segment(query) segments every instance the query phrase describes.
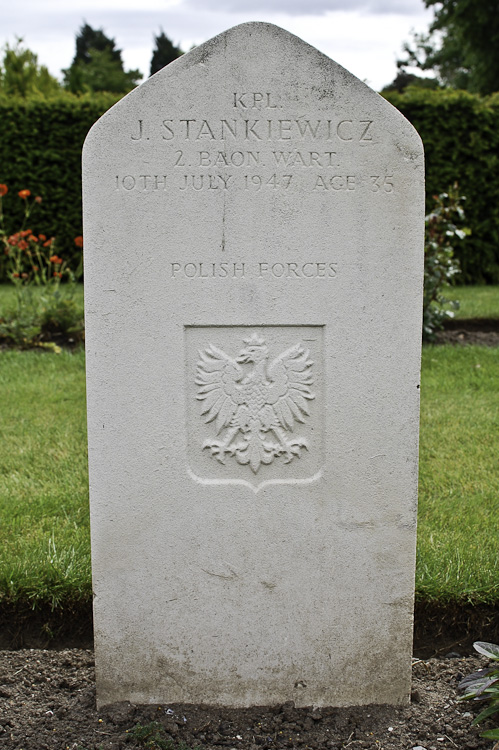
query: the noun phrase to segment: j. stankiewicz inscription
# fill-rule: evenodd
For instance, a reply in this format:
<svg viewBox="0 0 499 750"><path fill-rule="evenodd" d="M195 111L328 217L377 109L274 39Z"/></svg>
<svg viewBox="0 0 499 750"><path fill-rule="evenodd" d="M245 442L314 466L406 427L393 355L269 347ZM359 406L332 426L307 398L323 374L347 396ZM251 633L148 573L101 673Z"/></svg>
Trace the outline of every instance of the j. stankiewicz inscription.
<svg viewBox="0 0 499 750"><path fill-rule="evenodd" d="M309 351L299 343L287 349L269 364L269 351L264 338L255 333L243 340L244 346L235 359L212 344L198 354L196 382L198 389L197 399L201 402L201 412L207 423L215 422L216 432L220 439L205 440L202 449L208 449L216 460L224 464L228 454L240 464L249 466L256 475L262 464L269 464L281 456L287 464L300 455L301 449L308 449L308 441L301 437L288 437L286 433L293 431L296 422L303 423L310 413L308 401L316 397L311 389L314 381ZM248 372L240 365L252 365Z"/></svg>

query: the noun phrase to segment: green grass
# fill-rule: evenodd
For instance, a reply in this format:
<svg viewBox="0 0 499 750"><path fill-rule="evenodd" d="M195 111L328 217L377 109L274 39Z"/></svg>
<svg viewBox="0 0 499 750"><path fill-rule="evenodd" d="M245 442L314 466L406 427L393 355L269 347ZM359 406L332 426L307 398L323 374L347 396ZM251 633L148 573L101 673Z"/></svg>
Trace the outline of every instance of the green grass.
<svg viewBox="0 0 499 750"><path fill-rule="evenodd" d="M424 348L421 393L420 482L417 576L417 594L420 599L463 600L499 603L499 466L497 460L497 443L499 432L499 349L480 347L429 346Z"/></svg>
<svg viewBox="0 0 499 750"><path fill-rule="evenodd" d="M91 598L86 440L84 354L7 351L0 353L0 503L0 599L50 602L54 604L65 599Z"/></svg>
<svg viewBox="0 0 499 750"><path fill-rule="evenodd" d="M87 465L86 454L84 352L53 354L47 352L0 352L0 541L0 600L59 603L91 599ZM499 468L496 455L499 430L499 349L475 347L428 346L423 349L421 400L420 491L416 588L419 600L499 602ZM499 317L499 287L456 287L451 294L461 301L460 317ZM15 302L13 286L0 285L0 312ZM78 301L84 300L81 284L76 292Z"/></svg>
<svg viewBox="0 0 499 750"><path fill-rule="evenodd" d="M86 461L84 353L54 355L43 352L10 352L0 353L0 437L2 448L0 455L0 599L50 603L91 599L87 468ZM497 460L497 436L499 432L499 348L430 346L424 348L421 396L420 501L417 576L417 594L419 599L499 603L499 471Z"/></svg>
<svg viewBox="0 0 499 750"><path fill-rule="evenodd" d="M455 318L499 318L499 286L478 286L473 286L453 287L444 295L449 299L454 300L458 300L460 304L460 309L456 311Z"/></svg>

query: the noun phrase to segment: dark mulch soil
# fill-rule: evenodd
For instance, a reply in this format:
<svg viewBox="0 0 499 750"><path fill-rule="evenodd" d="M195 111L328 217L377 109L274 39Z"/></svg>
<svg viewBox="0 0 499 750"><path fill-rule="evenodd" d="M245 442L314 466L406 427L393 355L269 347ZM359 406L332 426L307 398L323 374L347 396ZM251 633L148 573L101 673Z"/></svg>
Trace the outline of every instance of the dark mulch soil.
<svg viewBox="0 0 499 750"><path fill-rule="evenodd" d="M415 653L424 658L414 661L412 698L409 708L373 706L359 708L297 709L291 704L269 708L231 709L185 705L153 706L116 705L96 712L93 653L89 648L57 650L27 649L0 651L0 750L105 750L112 748L162 750L226 748L241 750L262 750L282 748L318 749L361 748L376 750L422 750L491 748L491 742L480 738L478 729L471 726L472 717L479 712L475 705L458 703L458 683L463 676L485 665L485 659L475 656L460 656L455 649L467 654L473 640L486 632L488 640L499 642L499 620L496 607L455 606L417 603L415 618ZM92 622L90 603L83 602L63 611L12 607L5 604L0 608L1 646L8 647L30 644L91 645ZM445 330L437 334L436 343L473 344L499 347L499 320L455 320L447 322Z"/></svg>
<svg viewBox="0 0 499 750"><path fill-rule="evenodd" d="M450 319L445 322L444 330L440 331L436 334L435 343L440 344L450 343L453 344L468 345L472 344L493 347L499 346L499 319L476 318L478 319Z"/></svg>
<svg viewBox="0 0 499 750"><path fill-rule="evenodd" d="M90 599L77 602L63 602L60 607L54 608L49 603L37 605L35 610L29 602L0 602L0 649L39 648L93 648L93 630L92 603ZM473 604L466 602L437 602L417 601L415 605L414 623L414 656L425 659L452 651L458 651L463 654L473 653L472 645L475 640L499 643L499 605Z"/></svg>
<svg viewBox="0 0 499 750"><path fill-rule="evenodd" d="M93 654L92 650L75 649L59 651L33 650L0 651L0 748L7 750L104 750L110 748L141 748L179 750L190 748L236 748L240 750L261 750L283 748L317 749L362 748L382 750L426 749L424 750L491 748L491 742L480 738L479 730L470 724L477 711L473 704L458 703L457 685L461 677L485 665L486 660L477 656L461 657L455 655L414 662L412 702L408 707L373 706L357 708L297 709L290 704L267 708L231 709L185 705L139 706L120 704L97 711L95 705ZM149 729L137 729L137 724Z"/></svg>

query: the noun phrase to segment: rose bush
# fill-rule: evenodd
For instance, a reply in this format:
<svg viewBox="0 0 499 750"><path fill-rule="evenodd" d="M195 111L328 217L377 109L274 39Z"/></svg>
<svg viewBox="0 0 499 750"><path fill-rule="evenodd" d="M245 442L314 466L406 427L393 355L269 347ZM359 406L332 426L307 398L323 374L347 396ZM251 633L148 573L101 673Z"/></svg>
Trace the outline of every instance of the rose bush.
<svg viewBox="0 0 499 750"><path fill-rule="evenodd" d="M24 219L21 228L12 234L5 230L4 200L9 191L7 184L0 184L0 253L4 274L16 289L16 306L0 316L0 338L21 347L41 346L57 350L53 338L64 339L71 335L79 339L83 334L82 312L74 300L75 281L73 272L65 260L55 252L55 238L38 233L27 227L33 209L42 202L41 196L32 197L29 189L18 190L18 198L24 202Z"/></svg>

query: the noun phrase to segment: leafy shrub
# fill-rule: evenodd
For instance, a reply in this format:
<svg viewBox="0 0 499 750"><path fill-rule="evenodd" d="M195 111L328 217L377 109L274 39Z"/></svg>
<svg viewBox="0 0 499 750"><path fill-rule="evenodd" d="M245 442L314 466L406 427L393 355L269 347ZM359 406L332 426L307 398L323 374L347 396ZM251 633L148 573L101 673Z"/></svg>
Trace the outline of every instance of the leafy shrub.
<svg viewBox="0 0 499 750"><path fill-rule="evenodd" d="M77 97L66 92L62 92L50 98L13 99L0 95L0 119L2 123L2 136L0 140L0 183L9 184L10 192L4 203L8 210L5 222L5 231L12 235L21 224L24 216L23 208L13 199L22 188L29 188L33 195L42 194L45 201L37 208L37 225L47 237L56 235L59 252L66 258L78 279L81 266L81 248L74 245L74 238L82 234L81 179L81 151L87 132L98 118L118 100L120 96L101 93ZM6 280L5 269L0 265L0 281Z"/></svg>
<svg viewBox="0 0 499 750"><path fill-rule="evenodd" d="M467 222L472 231L456 248L456 257L461 268L460 283L499 283L499 94L483 97L464 91L450 89L434 90L408 87L403 94L392 91L382 95L402 112L418 131L423 141L426 161L426 186L427 212L431 210L434 195L440 193L445 186L458 183L462 192L467 198L466 212Z"/></svg>
<svg viewBox="0 0 499 750"><path fill-rule="evenodd" d="M453 310L458 308L459 302L450 302L444 295L446 289L460 272L459 264L455 257L455 246L469 234L469 229L456 226L464 223L464 212L461 203L466 199L458 194L456 184L449 192L434 196L435 204L432 211L425 217L425 250L423 312L423 340L430 340L434 337L435 331L441 328L445 319L454 315Z"/></svg>
<svg viewBox="0 0 499 750"><path fill-rule="evenodd" d="M55 252L55 237L48 238L43 234L35 234L31 228L25 228L33 209L43 201L39 195L30 200L31 194L28 189L19 190L18 195L24 206L24 219L19 231L9 234L5 229L5 219L3 211L3 199L9 192L7 184L0 184L0 253L6 277L14 284L16 292L16 305L0 319L0 337L18 346L27 347L36 345L57 350L52 341L46 341L56 334L66 336L72 333L78 336L83 332L82 314L73 298L74 288L74 275L67 262ZM60 285L64 278L68 283Z"/></svg>
<svg viewBox="0 0 499 750"><path fill-rule="evenodd" d="M494 666L482 669L466 677L460 682L459 688L466 693L459 700L468 700L472 699L476 701L488 702L488 706L472 721L473 726L499 712L499 645L478 641L473 644L476 651L494 661L498 663ZM499 740L499 727L481 733L482 737L494 740Z"/></svg>

